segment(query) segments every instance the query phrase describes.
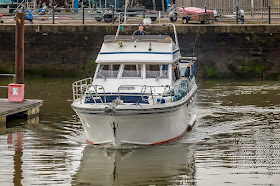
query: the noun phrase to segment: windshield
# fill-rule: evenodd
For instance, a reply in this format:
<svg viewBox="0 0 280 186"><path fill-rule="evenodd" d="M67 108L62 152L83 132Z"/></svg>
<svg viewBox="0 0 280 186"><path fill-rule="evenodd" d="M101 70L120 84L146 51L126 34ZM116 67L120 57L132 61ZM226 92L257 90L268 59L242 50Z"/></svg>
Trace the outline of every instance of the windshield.
<svg viewBox="0 0 280 186"><path fill-rule="evenodd" d="M122 77L142 77L141 66L141 64L126 64L125 63L123 72Z"/></svg>
<svg viewBox="0 0 280 186"><path fill-rule="evenodd" d="M97 74L97 78L117 78L120 66L120 64L103 64L105 65L100 65L100 67Z"/></svg>
<svg viewBox="0 0 280 186"><path fill-rule="evenodd" d="M168 65L166 64L146 64L146 78L168 78Z"/></svg>
<svg viewBox="0 0 280 186"><path fill-rule="evenodd" d="M167 35L121 35L117 36L113 35L106 35L104 38L104 42L108 43L109 42L113 42L124 41L122 42L131 41L136 41L134 40L145 42L154 42L167 43L171 43L172 41L172 39Z"/></svg>

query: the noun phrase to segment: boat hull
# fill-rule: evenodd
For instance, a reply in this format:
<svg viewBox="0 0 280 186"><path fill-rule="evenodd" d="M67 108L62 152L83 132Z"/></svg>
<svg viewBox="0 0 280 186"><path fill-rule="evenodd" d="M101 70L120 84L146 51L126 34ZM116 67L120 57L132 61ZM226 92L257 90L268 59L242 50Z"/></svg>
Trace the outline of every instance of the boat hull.
<svg viewBox="0 0 280 186"><path fill-rule="evenodd" d="M174 140L184 135L189 127L195 122L195 116L193 112L194 98L183 104L179 105L172 108L168 108L159 110L147 110L143 111L123 110L118 110L114 115L107 114L103 111L95 111L88 109L87 110L76 108L78 107L73 108L80 118L84 128L87 141L92 144L99 145L103 145L115 148L121 148L122 146L133 145L156 145Z"/></svg>

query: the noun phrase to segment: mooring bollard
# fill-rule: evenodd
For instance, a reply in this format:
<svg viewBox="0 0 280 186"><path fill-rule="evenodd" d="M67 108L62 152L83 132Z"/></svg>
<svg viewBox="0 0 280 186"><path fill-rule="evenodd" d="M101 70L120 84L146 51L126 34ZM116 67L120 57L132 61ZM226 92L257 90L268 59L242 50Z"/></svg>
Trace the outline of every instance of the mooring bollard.
<svg viewBox="0 0 280 186"><path fill-rule="evenodd" d="M271 24L271 6L270 5L268 6L269 10L269 24Z"/></svg>
<svg viewBox="0 0 280 186"><path fill-rule="evenodd" d="M82 11L83 11L82 16L82 24L84 24L84 8L83 6Z"/></svg>
<svg viewBox="0 0 280 186"><path fill-rule="evenodd" d="M236 7L236 24L238 24L239 15L238 12L238 4Z"/></svg>
<svg viewBox="0 0 280 186"><path fill-rule="evenodd" d="M53 10L53 24L55 24L55 8L53 6L52 10L53 8L52 12Z"/></svg>
<svg viewBox="0 0 280 186"><path fill-rule="evenodd" d="M207 24L207 7L205 5L205 23L203 24Z"/></svg>

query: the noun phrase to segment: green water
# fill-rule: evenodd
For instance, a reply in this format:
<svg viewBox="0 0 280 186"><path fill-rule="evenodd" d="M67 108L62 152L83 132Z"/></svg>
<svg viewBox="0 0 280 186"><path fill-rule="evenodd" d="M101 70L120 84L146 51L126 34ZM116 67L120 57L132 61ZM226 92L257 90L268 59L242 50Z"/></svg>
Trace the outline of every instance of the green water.
<svg viewBox="0 0 280 186"><path fill-rule="evenodd" d="M81 124L71 108L72 93L71 84L77 79L25 79L25 97L45 100L41 109L39 118L8 120L7 129L0 129L0 185L203 185L280 185L280 86L280 82L230 81L199 81L198 99L196 107L197 121L193 129L187 132L185 136L175 142L157 146L133 149L116 150L104 149L89 145L85 141ZM8 94L5 89L0 89L0 97L4 97ZM1 86L7 80L0 80Z"/></svg>

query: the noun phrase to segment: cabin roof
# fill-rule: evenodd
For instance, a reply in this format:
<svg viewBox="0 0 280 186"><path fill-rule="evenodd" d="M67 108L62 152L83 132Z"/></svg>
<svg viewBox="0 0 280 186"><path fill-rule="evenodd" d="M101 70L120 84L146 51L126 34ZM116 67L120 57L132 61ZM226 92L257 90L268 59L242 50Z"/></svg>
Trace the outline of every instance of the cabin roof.
<svg viewBox="0 0 280 186"><path fill-rule="evenodd" d="M174 49L174 43L170 37L164 35L138 36L125 36L105 36L103 45L98 55L96 62L99 63L109 63L113 62L117 63L124 62L139 62L160 63L172 63L174 59L174 55L180 53L179 49Z"/></svg>

